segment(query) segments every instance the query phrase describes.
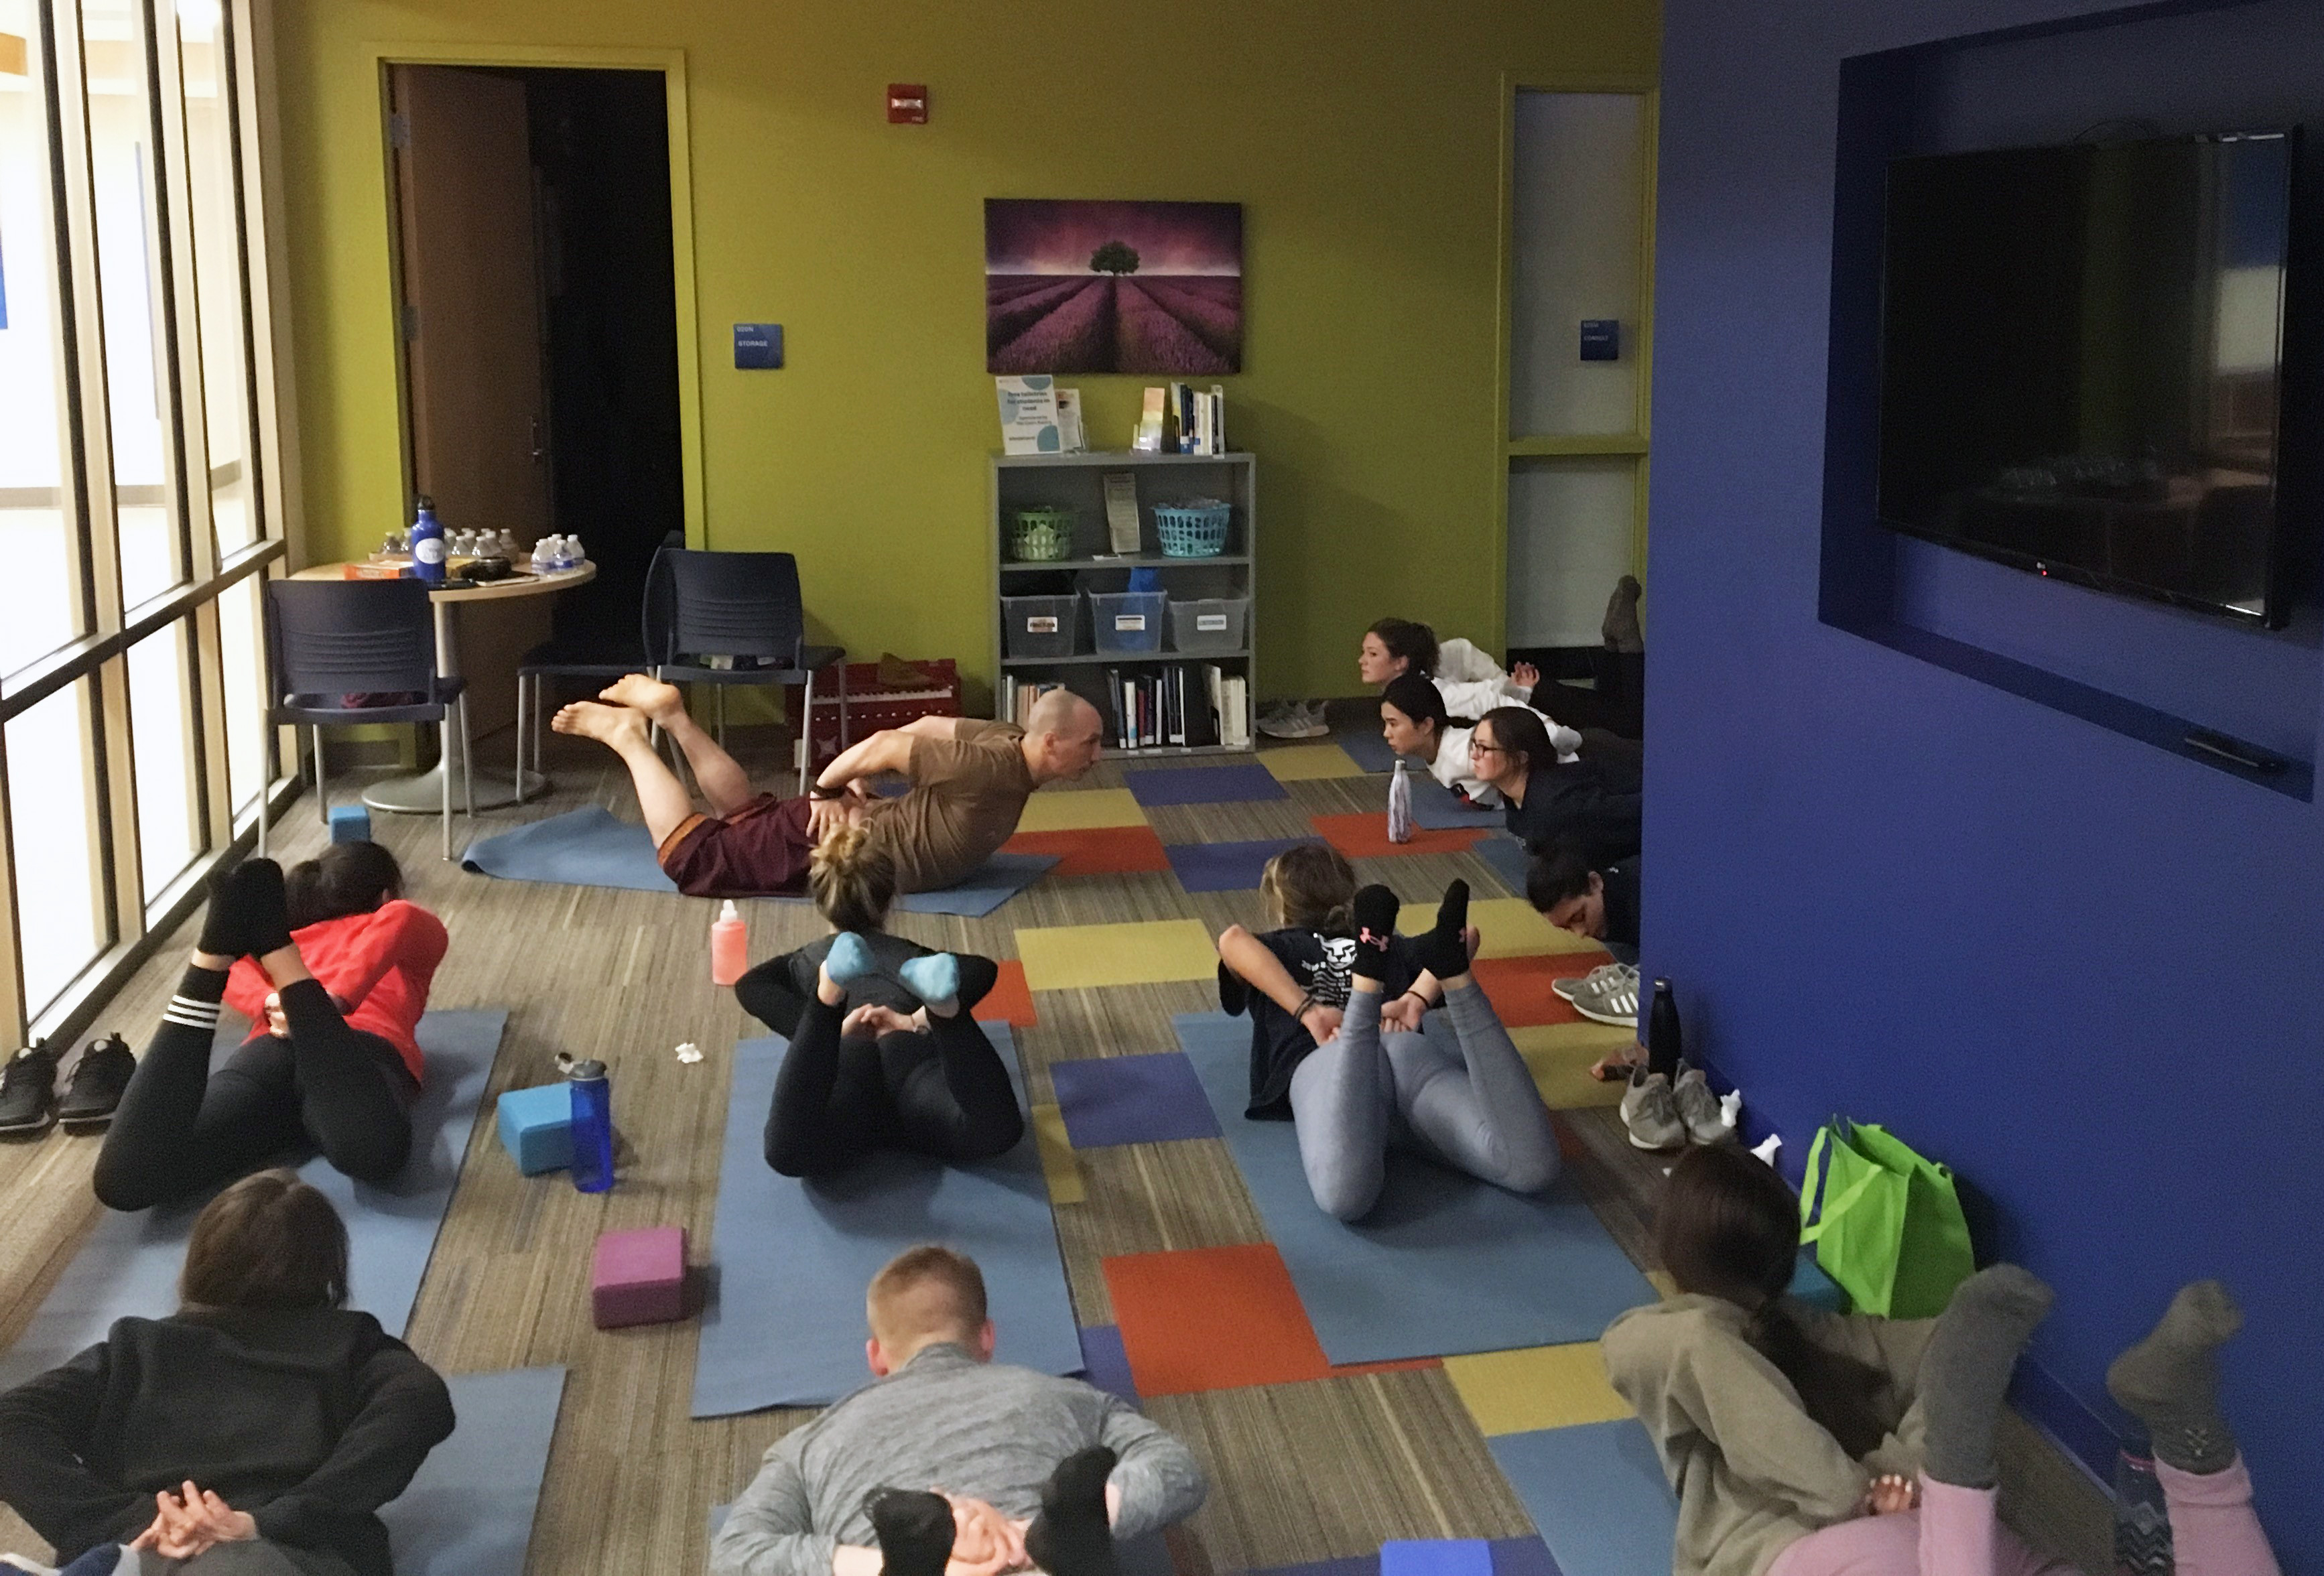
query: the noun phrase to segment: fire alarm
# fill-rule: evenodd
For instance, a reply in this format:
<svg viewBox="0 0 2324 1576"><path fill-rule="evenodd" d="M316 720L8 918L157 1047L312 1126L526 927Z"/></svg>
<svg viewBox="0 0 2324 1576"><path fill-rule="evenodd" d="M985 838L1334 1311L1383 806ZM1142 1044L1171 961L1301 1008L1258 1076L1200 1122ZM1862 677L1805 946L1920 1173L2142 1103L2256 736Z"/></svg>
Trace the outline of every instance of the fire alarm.
<svg viewBox="0 0 2324 1576"><path fill-rule="evenodd" d="M888 89L888 119L890 124L923 124L928 120L927 88L923 84L890 84Z"/></svg>

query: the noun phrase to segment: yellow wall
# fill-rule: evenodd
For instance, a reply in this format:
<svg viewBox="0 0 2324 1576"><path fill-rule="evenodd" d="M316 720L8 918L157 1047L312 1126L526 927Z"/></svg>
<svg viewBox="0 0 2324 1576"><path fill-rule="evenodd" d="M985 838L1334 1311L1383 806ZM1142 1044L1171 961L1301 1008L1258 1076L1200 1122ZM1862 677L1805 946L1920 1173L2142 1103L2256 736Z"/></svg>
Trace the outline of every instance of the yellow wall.
<svg viewBox="0 0 2324 1576"><path fill-rule="evenodd" d="M1352 650L1366 622L1391 612L1490 640L1502 622L1494 604L1498 191L1502 82L1655 69L1658 11L1653 0L1185 0L1178 5L1091 0L281 0L277 26L305 505L314 556L355 552L403 521L374 46L510 44L685 51L689 88L706 516L710 546L797 551L814 620L858 654L955 655L979 671L990 662L986 456L999 443L992 386L983 364L982 199L988 196L1219 199L1245 204L1246 372L1227 381L1230 437L1259 456L1261 686L1268 695L1353 694ZM1123 447L1144 378L1081 377L1093 447ZM732 322L781 321L788 366L776 373L732 369ZM885 124L886 83L928 82L931 124Z"/></svg>

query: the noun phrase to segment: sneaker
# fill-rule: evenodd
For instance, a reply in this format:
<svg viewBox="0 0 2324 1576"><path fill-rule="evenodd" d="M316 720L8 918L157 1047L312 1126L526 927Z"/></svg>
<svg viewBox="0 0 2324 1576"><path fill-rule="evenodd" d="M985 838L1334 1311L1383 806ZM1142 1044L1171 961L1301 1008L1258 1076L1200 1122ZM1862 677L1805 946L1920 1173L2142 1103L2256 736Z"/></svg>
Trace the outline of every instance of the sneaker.
<svg viewBox="0 0 2324 1576"><path fill-rule="evenodd" d="M1323 703L1281 701L1259 717L1256 725L1260 733L1269 737L1286 740L1305 740L1327 736L1330 731L1323 717Z"/></svg>
<svg viewBox="0 0 2324 1576"><path fill-rule="evenodd" d="M1624 966L1618 963L1609 963L1598 966L1583 976L1559 977L1552 981L1552 991L1560 998L1569 1002L1574 1000L1577 993L1586 988L1594 988L1613 972L1621 970Z"/></svg>
<svg viewBox="0 0 2324 1576"><path fill-rule="evenodd" d="M1673 1090L1673 1105L1691 1143L1707 1146L1733 1140L1734 1126L1720 1098L1711 1091L1702 1070L1689 1067L1682 1072Z"/></svg>
<svg viewBox="0 0 2324 1576"><path fill-rule="evenodd" d="M76 1061L57 1115L68 1130L81 1131L108 1124L136 1067L135 1058L117 1032L87 1045Z"/></svg>
<svg viewBox="0 0 2324 1576"><path fill-rule="evenodd" d="M1636 966L1610 964L1595 971L1567 998L1577 1012L1593 1021L1636 1029L1637 1022L1640 975Z"/></svg>
<svg viewBox="0 0 2324 1576"><path fill-rule="evenodd" d="M19 1051L0 1072L0 1135L31 1135L44 1132L55 1120L55 1083L60 1054L42 1041Z"/></svg>
<svg viewBox="0 0 2324 1576"><path fill-rule="evenodd" d="M1645 1150L1663 1150L1682 1147L1687 1143L1688 1131L1679 1115L1668 1080L1662 1074L1646 1074L1642 1069L1633 1076L1620 1103L1619 1111L1630 1145Z"/></svg>

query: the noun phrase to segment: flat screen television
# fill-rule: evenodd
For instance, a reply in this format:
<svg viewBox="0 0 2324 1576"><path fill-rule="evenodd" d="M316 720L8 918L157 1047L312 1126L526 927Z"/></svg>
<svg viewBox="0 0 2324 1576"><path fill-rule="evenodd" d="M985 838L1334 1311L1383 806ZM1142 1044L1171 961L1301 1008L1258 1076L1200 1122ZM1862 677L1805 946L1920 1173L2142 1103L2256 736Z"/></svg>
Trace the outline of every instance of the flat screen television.
<svg viewBox="0 0 2324 1576"><path fill-rule="evenodd" d="M2286 616L2286 521L2279 506L2286 283L2297 134L2265 132L1895 158L1889 166L1886 198L1878 473L1878 516L1890 528L2032 571L2274 627Z"/></svg>

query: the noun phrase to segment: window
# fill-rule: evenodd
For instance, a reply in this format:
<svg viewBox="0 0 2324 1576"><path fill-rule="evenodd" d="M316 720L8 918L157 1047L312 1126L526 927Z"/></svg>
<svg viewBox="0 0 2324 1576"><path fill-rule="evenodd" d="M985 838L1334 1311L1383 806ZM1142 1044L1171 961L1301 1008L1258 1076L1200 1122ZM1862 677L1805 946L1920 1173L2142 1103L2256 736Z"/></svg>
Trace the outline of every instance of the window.
<svg viewBox="0 0 2324 1576"><path fill-rule="evenodd" d="M248 21L235 0L0 0L0 555L11 584L0 630L0 772L5 772L5 899L0 905L0 1012L20 1036L64 1026L137 963L144 945L207 864L254 816L275 773L261 696L260 585L283 555L264 508L270 439L254 419L266 341L251 317L255 162L241 96Z"/></svg>

